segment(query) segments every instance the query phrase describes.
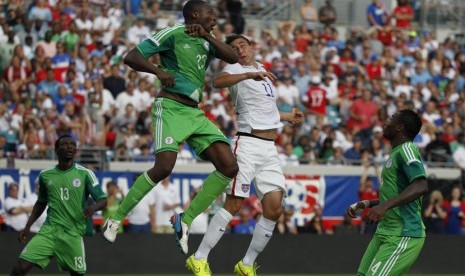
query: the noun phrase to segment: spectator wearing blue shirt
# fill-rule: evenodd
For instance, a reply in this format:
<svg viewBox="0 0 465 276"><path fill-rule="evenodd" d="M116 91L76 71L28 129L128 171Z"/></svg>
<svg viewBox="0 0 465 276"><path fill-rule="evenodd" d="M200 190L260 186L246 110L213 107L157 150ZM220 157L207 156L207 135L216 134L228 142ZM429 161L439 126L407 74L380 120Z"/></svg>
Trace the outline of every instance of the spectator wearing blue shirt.
<svg viewBox="0 0 465 276"><path fill-rule="evenodd" d="M58 94L58 88L59 84L58 81L56 81L54 73L55 72L51 69L47 69L46 76L46 80L40 82L37 87L37 91L39 92L43 92L49 95L53 100Z"/></svg>
<svg viewBox="0 0 465 276"><path fill-rule="evenodd" d="M56 105L57 111L58 113L62 113L63 110L67 101L73 101L73 97L68 93L68 90L66 86L64 85L59 85L58 90L57 97L56 95L53 99L54 104Z"/></svg>
<svg viewBox="0 0 465 276"><path fill-rule="evenodd" d="M362 140L361 138L356 136L353 141L353 147L349 149L344 153L344 157L346 158L349 163L349 164L353 164L355 162L360 162L362 150Z"/></svg>
<svg viewBox="0 0 465 276"><path fill-rule="evenodd" d="M251 215L249 209L245 208L240 211L240 222L234 227L234 231L232 231L236 234L253 234L254 229L256 224L255 220L251 218Z"/></svg>
<svg viewBox="0 0 465 276"><path fill-rule="evenodd" d="M432 77L428 71L424 69L422 64L420 63L416 63L415 68L415 70L411 77L411 82L410 80L411 85L416 86L419 84L427 85L426 84L427 82L432 79Z"/></svg>
<svg viewBox="0 0 465 276"><path fill-rule="evenodd" d="M123 9L126 15L132 15L134 16L138 14L139 13L142 2L142 0L124 0L123 3Z"/></svg>
<svg viewBox="0 0 465 276"><path fill-rule="evenodd" d="M443 67L440 74L434 76L432 80L435 86L439 88L440 91L443 91L445 87L450 80L447 76L447 72L448 68Z"/></svg>
<svg viewBox="0 0 465 276"><path fill-rule="evenodd" d="M32 7L28 15L28 19L31 21L36 21L45 22L45 24L46 24L52 21L52 14L49 8L46 7L45 2L44 0L36 0L36 5Z"/></svg>
<svg viewBox="0 0 465 276"><path fill-rule="evenodd" d="M408 33L408 38L406 42L406 45L409 50L409 51L413 52L417 49L419 48L420 44L420 40L417 36L417 32L413 31L412 31Z"/></svg>
<svg viewBox="0 0 465 276"><path fill-rule="evenodd" d="M373 0L373 3L368 6L367 11L367 19L370 26L386 26L388 23L389 19L389 15L386 10L381 0Z"/></svg>

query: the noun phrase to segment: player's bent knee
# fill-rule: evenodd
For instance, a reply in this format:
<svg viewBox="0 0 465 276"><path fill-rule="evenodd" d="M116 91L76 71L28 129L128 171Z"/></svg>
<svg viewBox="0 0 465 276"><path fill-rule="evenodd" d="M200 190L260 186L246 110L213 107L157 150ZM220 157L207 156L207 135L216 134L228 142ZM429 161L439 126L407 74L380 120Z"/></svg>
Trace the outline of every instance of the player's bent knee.
<svg viewBox="0 0 465 276"><path fill-rule="evenodd" d="M283 212L283 210L282 206L277 207L279 208L272 208L264 209L263 212L263 216L267 219L274 221L276 221L279 219Z"/></svg>
<svg viewBox="0 0 465 276"><path fill-rule="evenodd" d="M224 175L231 178L235 177L239 171L239 168L237 163L236 162L232 162L232 163L225 166L219 170L218 171L222 173Z"/></svg>

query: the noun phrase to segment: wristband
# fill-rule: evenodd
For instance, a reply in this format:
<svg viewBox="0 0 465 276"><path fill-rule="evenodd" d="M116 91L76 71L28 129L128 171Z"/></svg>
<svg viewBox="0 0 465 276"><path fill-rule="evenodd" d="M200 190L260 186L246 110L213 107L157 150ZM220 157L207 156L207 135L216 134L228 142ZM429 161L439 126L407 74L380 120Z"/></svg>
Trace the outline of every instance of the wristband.
<svg viewBox="0 0 465 276"><path fill-rule="evenodd" d="M364 208L363 209L369 208L370 206L370 201L368 200L363 200L362 203L364 204Z"/></svg>

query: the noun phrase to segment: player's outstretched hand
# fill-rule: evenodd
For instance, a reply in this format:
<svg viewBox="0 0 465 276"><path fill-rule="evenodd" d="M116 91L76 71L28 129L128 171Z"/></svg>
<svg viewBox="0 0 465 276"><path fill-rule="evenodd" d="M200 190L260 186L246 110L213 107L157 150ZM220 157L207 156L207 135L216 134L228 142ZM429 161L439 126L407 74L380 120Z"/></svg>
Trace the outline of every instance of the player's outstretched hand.
<svg viewBox="0 0 465 276"><path fill-rule="evenodd" d="M20 232L18 237L18 241L22 244L25 244L26 242L27 237L30 233L30 229L28 228L26 228L21 231Z"/></svg>
<svg viewBox="0 0 465 276"><path fill-rule="evenodd" d="M95 211L94 206L92 205L90 206L88 206L83 212L83 217L87 218L91 218L93 215Z"/></svg>
<svg viewBox="0 0 465 276"><path fill-rule="evenodd" d="M208 34L200 24L188 24L190 25L186 25L185 32L187 34L193 37L204 37Z"/></svg>
<svg viewBox="0 0 465 276"><path fill-rule="evenodd" d="M162 72L158 74L157 75L157 76L160 81L162 85L163 86L170 87L175 85L175 81L172 75L166 72Z"/></svg>
<svg viewBox="0 0 465 276"><path fill-rule="evenodd" d="M365 202L361 201L360 201L351 205L347 210L347 215L352 218L356 218L357 216L357 212L358 212L366 208Z"/></svg>

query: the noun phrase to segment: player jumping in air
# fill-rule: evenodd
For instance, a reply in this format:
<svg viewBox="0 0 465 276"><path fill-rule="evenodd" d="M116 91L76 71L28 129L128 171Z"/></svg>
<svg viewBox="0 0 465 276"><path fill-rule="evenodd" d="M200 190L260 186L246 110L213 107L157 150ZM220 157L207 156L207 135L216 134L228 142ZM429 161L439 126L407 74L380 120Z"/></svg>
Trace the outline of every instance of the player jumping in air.
<svg viewBox="0 0 465 276"><path fill-rule="evenodd" d="M239 165L239 173L229 184L226 189L227 197L223 208L218 211L212 219L205 235L197 251L186 260L186 267L196 275L211 275L207 259L210 251L217 243L224 233L225 229L234 216L240 209L245 198L250 196L250 182L254 182L256 192L261 200L263 208L263 214L256 225L250 245L243 259L235 265L234 272L238 275L256 275L256 269L255 260L260 252L264 249L271 237L277 221L282 213L282 200L285 193L285 179L281 168L277 150L274 142L278 128L282 127L281 121L287 121L294 124L300 124L304 114L294 110L290 113L279 112L276 105L276 96L274 87L272 83L276 78L272 73L266 71L261 64L257 63L254 58L255 48L248 39L241 35L232 35L225 40L240 56L239 63L228 65L222 71L213 81L213 85L217 88L229 87L238 117L238 132L233 141L232 147Z"/></svg>
<svg viewBox="0 0 465 276"><path fill-rule="evenodd" d="M125 63L135 70L156 74L163 87L153 104L152 113L152 120L154 132L154 152L156 156L156 161L153 167L137 178L134 184L114 215L106 221L103 228L104 236L109 242L115 242L117 230L124 219L139 201L160 181L170 175L176 161L179 145L185 141L204 159L210 160L216 168L206 179L201 190L183 214L176 214L172 219L178 246L185 255L188 251L188 230L194 218L208 208L238 172L238 166L234 156L231 151L229 141L215 125L205 117L203 111L198 108L198 103L202 100L203 88L205 80L205 71L209 65L210 59L214 56L230 63L238 62L238 56L229 45L213 37L210 33L216 22L216 16L212 7L204 1L192 0L184 4L183 13L186 24L178 24L164 29L142 42L129 52L125 58ZM146 59L156 54L160 54L161 66L157 67Z"/></svg>
<svg viewBox="0 0 465 276"><path fill-rule="evenodd" d="M392 151L382 170L382 184L379 191L379 200L357 202L349 207L348 212L349 216L356 217L356 212L368 207L372 207L367 216L368 220L374 222L380 221L375 234L366 251L361 261L357 275L363 276L368 275L404 275L415 261L421 250L425 240L425 227L422 221L422 197L428 190L425 169L418 148L414 145L413 140L420 130L422 123L420 117L412 110L401 110L392 116L389 122L384 127L384 137L390 141L392 146Z"/></svg>
<svg viewBox="0 0 465 276"><path fill-rule="evenodd" d="M93 231L91 219L95 211L100 210L106 206L107 200L95 175L92 171L74 162L74 158L77 150L75 141L71 136L63 135L55 143L55 151L58 158L58 166L41 171L38 178L39 186L39 195L24 230L19 233L19 242L24 243L30 231L30 227L40 216L48 205L47 217L38 234L33 237L23 250L18 263L10 275L26 275L34 265L44 269L54 256L61 270L69 271L71 275L84 275L86 271L85 249L82 236ZM89 194L97 203L86 207Z"/></svg>

